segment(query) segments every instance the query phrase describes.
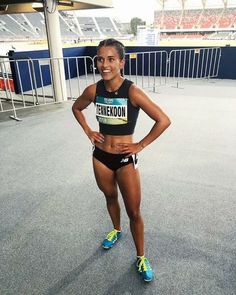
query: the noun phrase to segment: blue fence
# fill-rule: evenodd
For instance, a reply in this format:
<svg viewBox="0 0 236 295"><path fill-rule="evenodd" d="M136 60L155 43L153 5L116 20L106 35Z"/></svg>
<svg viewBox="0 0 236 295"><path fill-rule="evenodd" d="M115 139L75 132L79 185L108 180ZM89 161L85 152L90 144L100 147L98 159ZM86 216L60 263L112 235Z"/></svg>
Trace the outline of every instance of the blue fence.
<svg viewBox="0 0 236 295"><path fill-rule="evenodd" d="M32 89L32 87L41 87L42 79L39 77L43 76L43 82L44 86L51 84L50 60L48 64L40 64L38 60L43 58L47 59L49 55L48 50L41 50L37 51L19 52L10 51L9 54L11 60L20 59L25 59L17 62L11 62L11 69L14 82L15 92L20 93ZM65 73L65 77L68 79L85 74L85 68L90 72L92 66L91 61L87 60L85 65L70 57L76 57L87 56L94 57L96 54L96 47L92 46L80 47L63 49ZM125 71L130 70L138 75L165 75L165 60L161 60L162 56L157 56L154 54L142 55L137 55L137 59L128 59L125 67ZM236 79L236 47L221 47L221 63L216 76L221 79ZM181 50L188 49L189 58L193 59L195 57L190 55L190 51L199 49L200 53L202 47L181 47L177 48L169 47L126 47L126 53L136 53L147 52L164 51L168 54L174 50ZM179 54L176 58L176 63L182 64L180 69L184 77L188 75L189 68L184 69L184 64L180 62L181 57ZM169 63L169 75L173 77L179 76L174 64ZM205 64L210 62L204 54L198 54L198 64ZM155 64L162 65L157 68L147 66ZM211 66L206 64L205 68ZM24 77L23 82L20 77ZM197 64L195 67L197 72ZM199 72L199 77L202 77ZM163 72L157 72L161 70Z"/></svg>

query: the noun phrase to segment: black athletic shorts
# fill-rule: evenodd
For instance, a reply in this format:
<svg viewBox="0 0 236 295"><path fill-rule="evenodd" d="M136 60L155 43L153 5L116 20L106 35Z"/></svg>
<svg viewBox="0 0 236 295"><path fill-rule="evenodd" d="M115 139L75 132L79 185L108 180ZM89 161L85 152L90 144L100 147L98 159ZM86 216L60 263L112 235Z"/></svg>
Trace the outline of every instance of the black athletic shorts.
<svg viewBox="0 0 236 295"><path fill-rule="evenodd" d="M128 157L127 158L126 154L117 154L109 153L98 148L99 147L94 146L93 155L94 159L95 158L106 166L110 169L114 171L115 171L118 169L131 163L133 162L135 170L137 167L138 160L138 156L139 155L135 154Z"/></svg>

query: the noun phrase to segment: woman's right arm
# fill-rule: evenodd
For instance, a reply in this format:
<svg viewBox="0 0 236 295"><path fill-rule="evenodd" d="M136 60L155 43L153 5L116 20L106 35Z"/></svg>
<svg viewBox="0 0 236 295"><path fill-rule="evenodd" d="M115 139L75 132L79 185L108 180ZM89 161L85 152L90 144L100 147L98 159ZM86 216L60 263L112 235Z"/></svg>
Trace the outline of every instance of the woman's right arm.
<svg viewBox="0 0 236 295"><path fill-rule="evenodd" d="M104 138L102 134L96 131L93 131L89 126L83 113L83 110L90 105L93 101L95 96L96 88L96 83L92 85L88 86L83 92L77 99L74 103L72 107L72 111L76 119L83 129L85 133L93 144L97 141L99 142L103 142Z"/></svg>

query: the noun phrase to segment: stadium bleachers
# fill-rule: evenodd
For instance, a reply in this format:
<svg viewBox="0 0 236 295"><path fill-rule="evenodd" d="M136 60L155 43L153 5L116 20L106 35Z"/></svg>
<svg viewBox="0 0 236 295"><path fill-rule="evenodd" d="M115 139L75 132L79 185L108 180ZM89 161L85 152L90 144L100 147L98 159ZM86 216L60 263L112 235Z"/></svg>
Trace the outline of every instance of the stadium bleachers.
<svg viewBox="0 0 236 295"><path fill-rule="evenodd" d="M10 39L8 38L13 37L16 35L6 27L6 23L4 21L0 20L0 39L5 40Z"/></svg>
<svg viewBox="0 0 236 295"><path fill-rule="evenodd" d="M203 9L199 20L199 28L203 28L203 29L207 28L216 27L218 23L218 21L221 17L222 13L223 15L224 10L220 9L205 9L204 11Z"/></svg>
<svg viewBox="0 0 236 295"><path fill-rule="evenodd" d="M235 33L229 32L216 32L212 34L208 36L207 35L207 39L214 40L231 40L235 39L234 34Z"/></svg>
<svg viewBox="0 0 236 295"><path fill-rule="evenodd" d="M81 30L82 31L84 36L92 38L95 38L100 36L100 34L95 23L93 18L91 17L77 17Z"/></svg>
<svg viewBox="0 0 236 295"><path fill-rule="evenodd" d="M79 33L76 26L75 26L73 18L70 18L68 14L62 12L60 13L59 14L59 18L61 33L62 39L67 40L76 39L79 37Z"/></svg>
<svg viewBox="0 0 236 295"><path fill-rule="evenodd" d="M193 24L197 22L201 12L200 10L185 10L182 17L180 26L181 26L182 29L190 29L194 26ZM194 25L197 26L196 24Z"/></svg>
<svg viewBox="0 0 236 295"><path fill-rule="evenodd" d="M107 36L118 36L119 34L115 25L109 17L95 17L95 19L97 23L100 28L101 34Z"/></svg>
<svg viewBox="0 0 236 295"><path fill-rule="evenodd" d="M197 28L201 29L216 28L236 28L236 8L214 8L210 9L203 9L181 10L173 10L155 11L154 18L154 24L157 28L164 29L179 29L177 28L186 29L192 29Z"/></svg>
<svg viewBox="0 0 236 295"><path fill-rule="evenodd" d="M37 36L40 40L41 39L45 38L46 34L45 26L44 17L42 13L26 13L25 16L29 22L32 27L34 32L36 33L36 38Z"/></svg>
<svg viewBox="0 0 236 295"><path fill-rule="evenodd" d="M63 12L59 12L59 20L61 32L62 40L67 41L83 39L92 39L109 37L113 36L114 37L120 36L121 34L118 27L114 21L109 17L79 17L74 14ZM46 39L46 31L44 17L43 13L27 13L23 14L1 15L0 22L0 41L15 40L29 40L27 39L37 40Z"/></svg>
<svg viewBox="0 0 236 295"><path fill-rule="evenodd" d="M229 8L228 7L227 12L226 14L225 12L219 20L219 27L221 28L236 27L236 8Z"/></svg>
<svg viewBox="0 0 236 295"><path fill-rule="evenodd" d="M170 38L209 39L207 38L219 39L223 38L227 39L235 39L235 34L232 33L236 30L236 8L229 8L223 7L219 8L191 9L189 7L186 9L163 9L154 12L154 21L153 26L162 30L173 31L166 34L161 33L161 39ZM127 36L131 39L130 30L130 24L123 24L109 17L96 17L79 16L74 12L59 12L59 18L62 40L66 42L69 41L78 42L84 40L93 40L101 38ZM0 41L16 40L46 40L46 33L44 17L43 13L26 13L22 14L1 15L0 22ZM223 34L219 33L217 29L228 30L228 32ZM184 30L189 32L182 33ZM203 30L204 34L200 32Z"/></svg>
<svg viewBox="0 0 236 295"><path fill-rule="evenodd" d="M31 29L26 27L26 25L22 25L21 23L16 20L20 18L19 17L18 15L16 19L15 16L17 15L11 14L13 15L1 15L1 19L0 20L1 24L0 25L1 29L1 33L3 33L6 39L16 39L20 38L27 39L31 38L34 35Z"/></svg>

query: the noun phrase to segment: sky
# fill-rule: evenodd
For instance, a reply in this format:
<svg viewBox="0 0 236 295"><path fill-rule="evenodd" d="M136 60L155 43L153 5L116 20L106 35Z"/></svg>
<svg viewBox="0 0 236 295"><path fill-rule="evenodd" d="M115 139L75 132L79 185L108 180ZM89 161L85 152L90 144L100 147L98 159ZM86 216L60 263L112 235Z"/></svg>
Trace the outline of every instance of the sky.
<svg viewBox="0 0 236 295"><path fill-rule="evenodd" d="M117 16L119 18L122 20L125 20L129 22L132 17L138 17L146 21L153 20L150 22L153 22L154 14L154 10L158 9L157 2L159 1L153 0L147 0L143 1L133 0L113 0L114 9Z"/></svg>
<svg viewBox="0 0 236 295"><path fill-rule="evenodd" d="M109 16L115 18L116 18L122 22L130 22L130 20L134 17L138 17L148 22L153 22L154 14L154 10L158 9L157 8L157 0L145 0L145 8L144 7L144 2L136 0L113 0L113 4L114 8L112 9L87 10L81 10L76 12L80 16ZM147 2L148 4L147 6L146 4Z"/></svg>
<svg viewBox="0 0 236 295"><path fill-rule="evenodd" d="M146 0L142 1L136 0L113 0L113 4L114 8L110 9L99 9L99 14L97 10L81 10L76 13L80 16L109 16L117 19L122 22L129 22L134 17L138 17L145 21L149 24L153 23L154 17L154 11L161 8L160 3L162 1L156 0ZM166 7L170 9L171 8L177 8L177 7L181 8L181 0L166 0ZM201 7L202 0L187 0L186 3L187 8L197 8ZM207 0L207 6L212 7L223 7L223 0ZM228 0L229 6L236 6L236 0Z"/></svg>

